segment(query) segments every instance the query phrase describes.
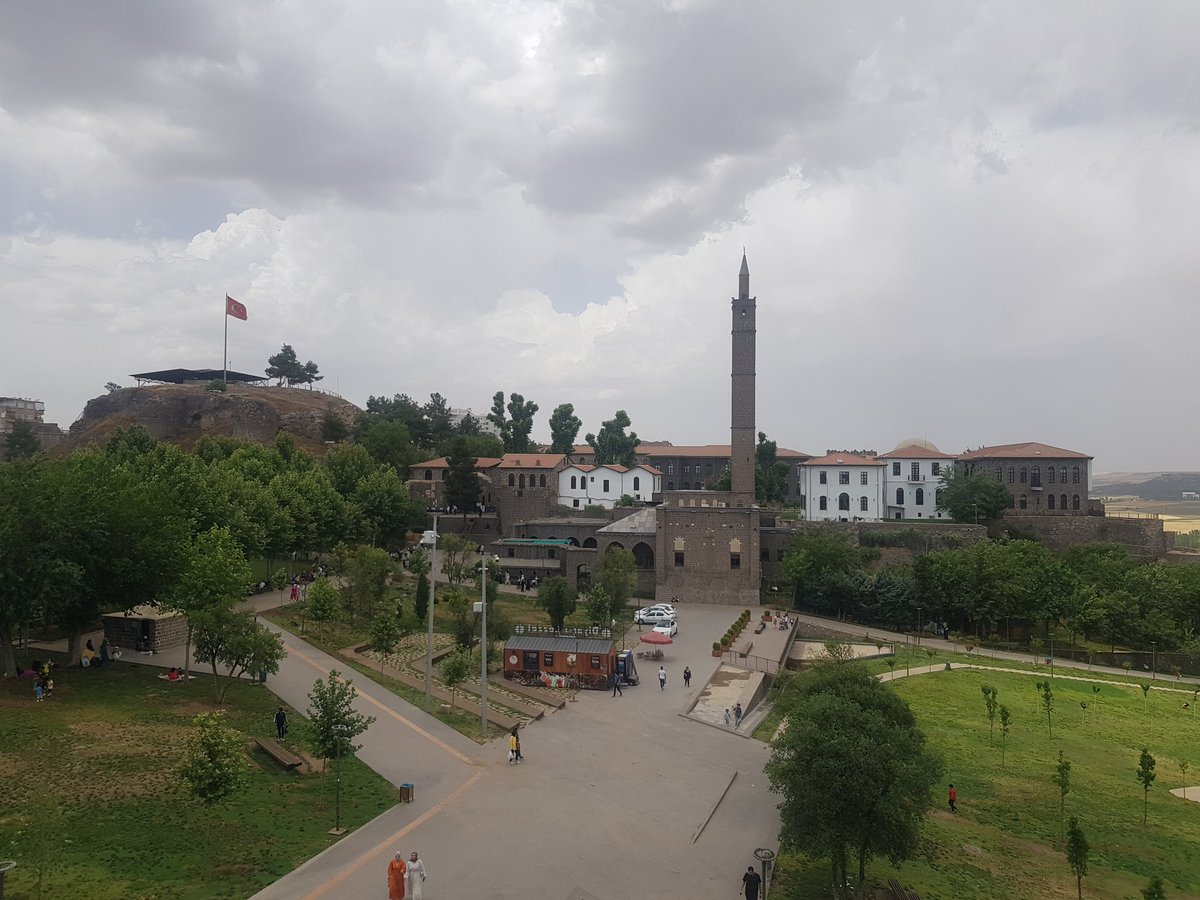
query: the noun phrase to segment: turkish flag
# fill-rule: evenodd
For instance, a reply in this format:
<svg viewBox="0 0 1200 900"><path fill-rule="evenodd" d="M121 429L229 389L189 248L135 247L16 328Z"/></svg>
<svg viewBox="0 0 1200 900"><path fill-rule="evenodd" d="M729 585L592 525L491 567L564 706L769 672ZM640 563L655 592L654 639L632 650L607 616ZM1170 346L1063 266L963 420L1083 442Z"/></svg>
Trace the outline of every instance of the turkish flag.
<svg viewBox="0 0 1200 900"><path fill-rule="evenodd" d="M226 298L226 315L242 320L248 320L247 309L245 305L233 299L227 293Z"/></svg>

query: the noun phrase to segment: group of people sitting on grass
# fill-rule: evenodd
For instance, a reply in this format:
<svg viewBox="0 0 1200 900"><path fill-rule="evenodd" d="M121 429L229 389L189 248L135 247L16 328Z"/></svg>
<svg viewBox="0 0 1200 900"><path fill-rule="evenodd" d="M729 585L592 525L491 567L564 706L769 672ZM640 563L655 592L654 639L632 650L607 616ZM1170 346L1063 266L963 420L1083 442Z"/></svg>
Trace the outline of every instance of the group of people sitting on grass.
<svg viewBox="0 0 1200 900"><path fill-rule="evenodd" d="M86 640L85 648L82 653L81 664L84 667L106 664L110 661L110 655L109 646L106 638L102 640L99 651L95 648L91 639Z"/></svg>

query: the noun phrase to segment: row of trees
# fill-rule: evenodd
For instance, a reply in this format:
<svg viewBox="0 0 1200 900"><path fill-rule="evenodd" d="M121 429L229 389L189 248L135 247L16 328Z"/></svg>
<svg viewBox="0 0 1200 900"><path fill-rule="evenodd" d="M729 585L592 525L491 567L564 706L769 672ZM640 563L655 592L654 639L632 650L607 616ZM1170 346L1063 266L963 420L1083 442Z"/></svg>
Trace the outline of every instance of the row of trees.
<svg viewBox="0 0 1200 900"><path fill-rule="evenodd" d="M951 547L918 554L910 564L892 565L872 574L867 567L880 556L876 548L855 546L844 532L816 528L798 535L786 550L782 565L783 578L799 604L826 613L841 614L906 628L918 621L944 620L962 632L982 637L1006 635L1013 621L1064 630L1072 642L1077 635L1137 648L1177 649L1200 652L1195 636L1200 632L1200 568L1176 567L1139 559L1117 544L1078 545L1059 555L1031 540L983 541L964 547Z"/></svg>
<svg viewBox="0 0 1200 900"><path fill-rule="evenodd" d="M141 427L118 430L104 447L91 447L64 458L10 461L0 466L0 643L8 672L14 671L13 638L31 621L54 621L70 635L69 659L78 660L80 631L94 623L101 612L148 604L195 606L188 597L226 600L244 596L251 580L244 561L247 556L281 557L327 549L344 540L385 547L399 544L408 529L421 525L424 515L393 468L377 464L361 446L338 447L320 461L296 449L289 436L281 435L272 448L225 438L202 439L191 453L153 440ZM211 565L223 581L189 586L188 578L198 578L203 565ZM226 662L237 654L224 650L213 657Z"/></svg>
<svg viewBox="0 0 1200 900"><path fill-rule="evenodd" d="M312 384L323 379L316 364L310 360L304 363L300 362L294 348L285 342L277 354L270 356L265 373L270 378L277 379L277 384L282 385L286 382L288 386L307 385L311 388Z"/></svg>

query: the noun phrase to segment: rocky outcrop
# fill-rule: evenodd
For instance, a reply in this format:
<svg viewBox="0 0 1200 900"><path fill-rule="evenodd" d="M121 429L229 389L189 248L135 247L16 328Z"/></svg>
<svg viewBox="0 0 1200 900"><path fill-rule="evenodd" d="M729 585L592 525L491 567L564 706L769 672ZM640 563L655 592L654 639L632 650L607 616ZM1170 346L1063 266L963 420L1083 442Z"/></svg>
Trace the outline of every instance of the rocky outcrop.
<svg viewBox="0 0 1200 900"><path fill-rule="evenodd" d="M265 444L272 443L281 431L292 435L298 446L313 450L323 447L322 426L328 412L350 427L361 412L360 408L338 397L307 389L230 384L226 392L208 391L206 382L178 385L153 385L125 388L89 401L80 419L73 424L64 447L69 450L91 442L103 442L119 428L136 424L142 426L155 438L189 447L202 437L222 435Z"/></svg>

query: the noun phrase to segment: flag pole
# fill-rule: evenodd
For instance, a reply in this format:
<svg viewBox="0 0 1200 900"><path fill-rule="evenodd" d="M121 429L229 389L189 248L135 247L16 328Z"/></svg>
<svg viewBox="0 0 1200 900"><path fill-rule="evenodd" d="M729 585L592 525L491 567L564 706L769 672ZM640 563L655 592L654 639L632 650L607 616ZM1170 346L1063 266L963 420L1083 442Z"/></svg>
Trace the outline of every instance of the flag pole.
<svg viewBox="0 0 1200 900"><path fill-rule="evenodd" d="M225 301L224 328L223 361L223 385L227 390L227 351L228 329L228 294Z"/></svg>

